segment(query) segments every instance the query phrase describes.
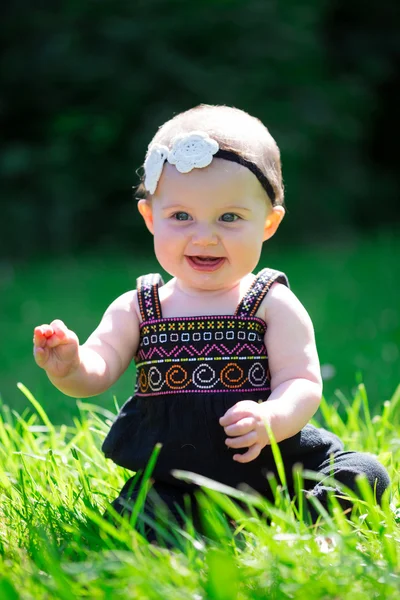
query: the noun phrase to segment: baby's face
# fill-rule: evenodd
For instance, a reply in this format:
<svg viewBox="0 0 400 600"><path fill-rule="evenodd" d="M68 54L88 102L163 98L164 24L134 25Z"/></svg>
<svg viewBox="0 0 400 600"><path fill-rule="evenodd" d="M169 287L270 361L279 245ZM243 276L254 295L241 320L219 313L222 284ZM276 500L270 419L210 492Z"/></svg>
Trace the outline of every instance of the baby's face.
<svg viewBox="0 0 400 600"><path fill-rule="evenodd" d="M272 236L284 215L282 206L272 209L262 187L255 176L246 167L221 159L214 159L208 168L194 169L186 174L179 173L174 167L166 162L156 191L151 202L140 200L139 209L154 237L155 254L164 270L178 279L182 288L199 291L228 289L234 286L246 275L253 271L259 260L263 241Z"/></svg>

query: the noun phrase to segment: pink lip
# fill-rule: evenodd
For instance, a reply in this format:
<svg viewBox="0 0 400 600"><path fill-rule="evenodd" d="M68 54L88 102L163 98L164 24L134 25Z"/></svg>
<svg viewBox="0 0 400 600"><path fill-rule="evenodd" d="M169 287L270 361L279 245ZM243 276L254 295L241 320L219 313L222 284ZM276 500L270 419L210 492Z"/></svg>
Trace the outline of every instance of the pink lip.
<svg viewBox="0 0 400 600"><path fill-rule="evenodd" d="M226 259L223 257L219 258L219 260L212 263L205 262L201 264L194 261L192 256L185 256L186 259L190 266L195 270L203 272L211 272L215 271L220 268L223 263Z"/></svg>

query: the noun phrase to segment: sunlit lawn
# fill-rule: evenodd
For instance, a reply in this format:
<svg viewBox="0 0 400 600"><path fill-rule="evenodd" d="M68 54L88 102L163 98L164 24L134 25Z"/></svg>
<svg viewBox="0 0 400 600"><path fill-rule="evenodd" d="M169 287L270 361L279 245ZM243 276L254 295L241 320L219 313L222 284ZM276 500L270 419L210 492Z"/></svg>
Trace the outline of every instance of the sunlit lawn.
<svg viewBox="0 0 400 600"><path fill-rule="evenodd" d="M360 481L360 500L356 501L351 515L345 516L333 498L330 516L317 504L321 518L315 526L310 525L299 497L292 503L286 498L284 480L278 481L274 505L254 496L186 475L193 481L204 484L200 498L207 535L200 535L193 529L190 518L181 529L170 519L157 523L158 545L149 544L129 522L121 519L119 526L104 520L102 516L108 502L115 497L130 473L105 460L99 448L114 415L105 409L78 401L80 416L72 426L54 426L38 402L25 389L27 407L22 417L6 406L2 406L0 421L0 598L4 600L53 599L74 600L78 598L101 599L206 599L233 600L279 598L360 600L366 598L398 599L400 592L400 501L399 491L400 445L400 386L391 400L386 402L381 415L370 419L365 388L360 385L354 398L348 400L343 421L336 410L323 401L324 424L355 449L374 452L388 470L393 482L380 508L375 506L370 489ZM238 507L236 498L247 504L247 510Z"/></svg>

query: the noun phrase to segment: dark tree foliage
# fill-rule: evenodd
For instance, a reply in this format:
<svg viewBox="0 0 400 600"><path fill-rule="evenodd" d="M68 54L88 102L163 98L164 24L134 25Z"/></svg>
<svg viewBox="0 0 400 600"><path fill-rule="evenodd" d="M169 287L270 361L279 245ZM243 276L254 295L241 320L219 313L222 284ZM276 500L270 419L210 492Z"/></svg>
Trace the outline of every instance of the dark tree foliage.
<svg viewBox="0 0 400 600"><path fill-rule="evenodd" d="M28 0L15 0L2 7L0 76L1 196L0 241L2 255L31 256L43 252L59 253L116 241L134 247L145 232L137 216L132 186L138 183L137 170L141 167L148 142L164 120L201 102L234 105L256 115L268 126L282 149L288 213L280 235L283 240L307 241L311 237L335 238L354 229L399 220L397 166L394 159L397 110L393 98L399 71L398 2L387 0L373 6L369 3L320 0L97 0L43 0L33 3ZM375 211L378 204L386 210Z"/></svg>

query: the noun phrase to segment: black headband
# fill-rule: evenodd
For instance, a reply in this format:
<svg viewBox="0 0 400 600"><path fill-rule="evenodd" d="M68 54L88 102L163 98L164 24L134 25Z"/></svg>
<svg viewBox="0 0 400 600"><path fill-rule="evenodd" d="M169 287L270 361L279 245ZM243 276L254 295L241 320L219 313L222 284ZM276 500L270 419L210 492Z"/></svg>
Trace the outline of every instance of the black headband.
<svg viewBox="0 0 400 600"><path fill-rule="evenodd" d="M271 201L274 206L276 197L274 190L270 182L266 176L262 172L256 164L252 162L245 159L234 152L229 150L223 150L219 149L214 155L214 157L219 158L233 162L235 162L249 169L257 178L263 187Z"/></svg>

